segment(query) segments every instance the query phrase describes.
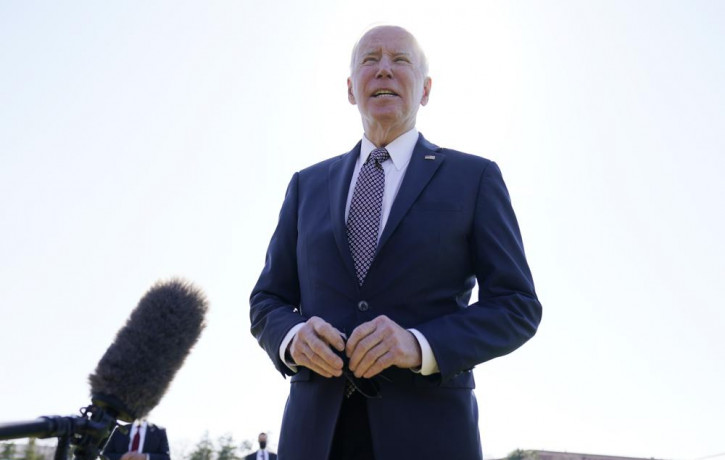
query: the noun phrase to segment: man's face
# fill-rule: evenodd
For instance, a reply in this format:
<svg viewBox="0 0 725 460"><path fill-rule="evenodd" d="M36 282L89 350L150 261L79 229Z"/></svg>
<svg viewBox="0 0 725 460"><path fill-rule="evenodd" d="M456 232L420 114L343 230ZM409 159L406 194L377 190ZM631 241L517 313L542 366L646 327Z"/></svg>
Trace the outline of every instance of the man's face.
<svg viewBox="0 0 725 460"><path fill-rule="evenodd" d="M419 106L427 104L431 82L422 69L422 55L412 36L403 29L396 27L380 27L367 32L360 41L353 57L351 75L348 79L348 96L350 103L358 105L366 132L368 128L378 125L386 129L393 129L400 134L414 127Z"/></svg>

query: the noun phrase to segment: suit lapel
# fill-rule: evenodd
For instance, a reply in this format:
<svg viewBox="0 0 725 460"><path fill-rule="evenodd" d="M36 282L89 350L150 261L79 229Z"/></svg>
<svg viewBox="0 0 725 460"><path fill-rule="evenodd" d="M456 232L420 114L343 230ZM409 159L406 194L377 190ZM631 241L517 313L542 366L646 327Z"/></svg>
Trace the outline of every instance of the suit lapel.
<svg viewBox="0 0 725 460"><path fill-rule="evenodd" d="M428 142L424 137L420 135L401 185L376 250L376 255L379 253L418 197L445 159L445 155L440 152L440 148ZM334 236L345 267L353 278L356 277L353 260L349 247L346 229L345 214L348 194L353 170L360 151L360 142L352 150L331 164L329 170L329 188L332 224Z"/></svg>
<svg viewBox="0 0 725 460"><path fill-rule="evenodd" d="M331 211L331 215L333 231L338 248L345 266L353 278L356 276L352 257L350 252L346 230L345 213L348 193L355 164L360 152L360 141L351 151L343 155L336 161L331 164L329 170L329 188Z"/></svg>
<svg viewBox="0 0 725 460"><path fill-rule="evenodd" d="M421 134L415 147L407 170L397 196L394 201L387 222L380 239L376 252L376 257L418 197L445 159L445 155L440 152L440 148L428 142Z"/></svg>
<svg viewBox="0 0 725 460"><path fill-rule="evenodd" d="M142 451L146 452L147 451L153 451L157 450L156 444L155 442L157 438L156 433L157 427L152 424L148 424L146 434L144 441L144 445L142 447Z"/></svg>

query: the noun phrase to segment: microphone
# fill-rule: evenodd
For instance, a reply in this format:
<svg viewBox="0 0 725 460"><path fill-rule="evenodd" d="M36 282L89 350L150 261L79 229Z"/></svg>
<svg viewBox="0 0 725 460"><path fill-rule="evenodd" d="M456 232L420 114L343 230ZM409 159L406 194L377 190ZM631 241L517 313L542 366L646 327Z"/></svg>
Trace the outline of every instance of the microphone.
<svg viewBox="0 0 725 460"><path fill-rule="evenodd" d="M156 284L145 294L99 362L94 372L89 377L93 404L116 413L116 418L128 422L144 417L159 403L205 326L204 317L208 307L205 296L191 284L179 279L173 279L168 282Z"/></svg>
<svg viewBox="0 0 725 460"><path fill-rule="evenodd" d="M81 409L81 416L43 417L31 422L0 424L0 440L28 437L44 438L58 437L55 459L66 459L70 443L74 446L74 458L78 460L96 459L118 420L129 422L145 416L158 404L206 325L204 318L208 308L207 300L202 292L189 283L180 279L173 279L167 282L158 282L144 295L99 362L95 370L89 377L92 404Z"/></svg>

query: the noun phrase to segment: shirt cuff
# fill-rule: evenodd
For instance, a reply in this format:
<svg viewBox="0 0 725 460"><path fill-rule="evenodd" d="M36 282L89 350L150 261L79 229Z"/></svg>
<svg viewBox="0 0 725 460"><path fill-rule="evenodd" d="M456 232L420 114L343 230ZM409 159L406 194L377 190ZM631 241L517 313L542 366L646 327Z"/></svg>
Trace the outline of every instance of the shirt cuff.
<svg viewBox="0 0 725 460"><path fill-rule="evenodd" d="M282 362L291 370L296 373L297 371L297 366L295 363L287 361L285 356L287 348L292 340L296 334L304 325L304 323L299 323L290 329L282 341L280 345L279 351L279 355Z"/></svg>
<svg viewBox="0 0 725 460"><path fill-rule="evenodd" d="M429 343L422 333L415 329L408 329L416 338L421 349L421 366L419 370L414 370L414 372L424 375L430 375L439 372L438 364Z"/></svg>

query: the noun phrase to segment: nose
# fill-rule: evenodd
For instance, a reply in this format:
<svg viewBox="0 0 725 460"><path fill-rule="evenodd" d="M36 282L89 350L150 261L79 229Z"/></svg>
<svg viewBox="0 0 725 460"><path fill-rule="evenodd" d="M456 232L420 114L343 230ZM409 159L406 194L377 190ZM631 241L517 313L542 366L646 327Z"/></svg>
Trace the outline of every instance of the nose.
<svg viewBox="0 0 725 460"><path fill-rule="evenodd" d="M378 65L378 69L376 74L376 78L388 78L392 77L392 63L389 57L383 56L380 60Z"/></svg>

